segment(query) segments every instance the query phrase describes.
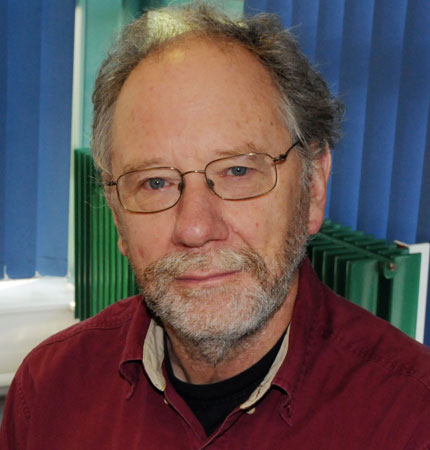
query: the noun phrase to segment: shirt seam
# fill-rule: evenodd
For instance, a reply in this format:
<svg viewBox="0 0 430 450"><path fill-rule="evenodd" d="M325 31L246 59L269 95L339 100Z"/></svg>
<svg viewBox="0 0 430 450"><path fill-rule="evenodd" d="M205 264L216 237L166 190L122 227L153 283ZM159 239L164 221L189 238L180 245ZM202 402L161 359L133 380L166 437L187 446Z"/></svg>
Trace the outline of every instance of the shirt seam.
<svg viewBox="0 0 430 450"><path fill-rule="evenodd" d="M317 339L318 318L321 310L321 303L318 303L317 310L316 308L310 312L310 316L308 321L309 325L307 329L306 334L303 338L305 344L304 353L301 359L300 364L297 370L297 376L295 382L293 382L291 387L289 408L291 412L294 408L295 402L295 398L306 376L312 352L313 352L316 345ZM321 283L320 283L315 286L315 298L321 297L325 295L323 291ZM298 325L299 326L303 326L303 317ZM281 373L279 379L283 379Z"/></svg>
<svg viewBox="0 0 430 450"><path fill-rule="evenodd" d="M17 379L17 389L20 401L22 405L24 416L26 418L27 422L31 419L31 409L26 400L25 397L22 383L21 376Z"/></svg>

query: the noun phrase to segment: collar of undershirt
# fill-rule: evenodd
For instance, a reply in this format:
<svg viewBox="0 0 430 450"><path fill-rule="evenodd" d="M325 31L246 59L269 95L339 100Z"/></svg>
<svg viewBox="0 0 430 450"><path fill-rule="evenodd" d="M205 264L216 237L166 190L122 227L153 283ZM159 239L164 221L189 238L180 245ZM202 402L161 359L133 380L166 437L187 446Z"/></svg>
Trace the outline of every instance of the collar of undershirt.
<svg viewBox="0 0 430 450"><path fill-rule="evenodd" d="M166 381L163 374L162 366L164 358L164 330L156 321L152 319L147 332L143 347L142 361L146 372L153 385L162 392L166 387ZM290 324L284 337L280 348L268 372L262 381L252 393L248 399L240 405L240 408L245 410L253 406L269 389L274 378L285 359L288 351L289 344Z"/></svg>
<svg viewBox="0 0 430 450"><path fill-rule="evenodd" d="M244 371L235 376L219 382L207 384L194 384L182 381L175 376L170 361L168 350L166 333L164 338L165 364L167 376L175 389L185 400L204 402L214 401L221 402L225 401L230 402L235 401L239 404L246 400L265 377L269 371L280 349L286 333L286 330L281 337L273 347L256 363Z"/></svg>

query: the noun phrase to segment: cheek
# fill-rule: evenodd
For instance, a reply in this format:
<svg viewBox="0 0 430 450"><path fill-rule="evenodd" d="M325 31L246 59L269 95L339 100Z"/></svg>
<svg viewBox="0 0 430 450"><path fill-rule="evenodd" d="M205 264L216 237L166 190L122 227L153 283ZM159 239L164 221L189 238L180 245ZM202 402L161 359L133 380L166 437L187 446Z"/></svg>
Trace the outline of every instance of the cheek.
<svg viewBox="0 0 430 450"><path fill-rule="evenodd" d="M152 217L136 216L128 219L122 227L122 232L126 241L127 249L127 253L129 258L146 266L168 253L169 249L170 235L170 227L158 220L154 221Z"/></svg>
<svg viewBox="0 0 430 450"><path fill-rule="evenodd" d="M243 210L239 222L237 213L231 220L232 225L232 229L235 235L239 236L242 241L262 255L270 255L275 254L278 247L286 232L288 217L285 209L280 209L276 202L271 199L267 199L272 201L263 202L259 201L254 203L254 205L248 204Z"/></svg>

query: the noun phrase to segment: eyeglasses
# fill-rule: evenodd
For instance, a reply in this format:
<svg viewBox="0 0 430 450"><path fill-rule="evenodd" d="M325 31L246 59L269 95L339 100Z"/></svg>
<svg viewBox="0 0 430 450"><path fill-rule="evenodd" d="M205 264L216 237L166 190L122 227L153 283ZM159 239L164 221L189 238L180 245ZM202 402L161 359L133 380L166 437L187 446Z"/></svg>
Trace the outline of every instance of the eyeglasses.
<svg viewBox="0 0 430 450"><path fill-rule="evenodd" d="M130 212L141 213L154 213L164 211L176 205L181 197L185 187L185 175L192 173L199 173L204 174L208 187L221 199L233 201L242 200L258 197L272 191L277 183L277 164L285 161L290 151L299 144L298 140L284 153L277 157L264 153L249 153L217 159L208 163L204 170L192 170L185 172L181 172L177 169L172 167L160 167L131 171L120 175L116 181L111 181L104 183L108 186L116 186L117 194L122 207Z"/></svg>

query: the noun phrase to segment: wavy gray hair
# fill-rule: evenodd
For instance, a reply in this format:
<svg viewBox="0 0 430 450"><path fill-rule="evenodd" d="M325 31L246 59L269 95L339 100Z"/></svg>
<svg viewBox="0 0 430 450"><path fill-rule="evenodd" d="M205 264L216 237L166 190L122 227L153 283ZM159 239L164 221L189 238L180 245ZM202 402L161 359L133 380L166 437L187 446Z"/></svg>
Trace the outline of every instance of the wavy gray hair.
<svg viewBox="0 0 430 450"><path fill-rule="evenodd" d="M110 173L111 165L111 133L115 104L124 83L132 71L142 60L178 39L186 33L193 33L213 40L234 42L251 52L269 72L279 92L279 103L280 111L293 140L299 140L302 144L298 151L308 169L314 161L322 155L327 144L332 147L339 137L341 119L343 114L343 105L330 92L323 78L311 65L301 52L295 39L291 33L283 29L278 17L271 14L261 14L235 21L205 3L192 3L184 6L168 7L148 12L124 28L102 64L96 81L93 96L94 111L93 122L92 151L95 164L99 170Z"/></svg>

